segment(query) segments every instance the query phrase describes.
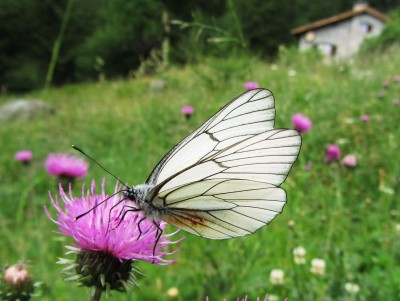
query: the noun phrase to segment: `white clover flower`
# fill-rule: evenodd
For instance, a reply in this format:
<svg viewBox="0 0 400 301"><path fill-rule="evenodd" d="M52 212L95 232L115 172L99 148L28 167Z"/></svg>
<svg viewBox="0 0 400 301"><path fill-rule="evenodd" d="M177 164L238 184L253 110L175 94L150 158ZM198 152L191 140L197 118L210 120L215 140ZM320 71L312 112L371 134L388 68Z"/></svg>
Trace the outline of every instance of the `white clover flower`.
<svg viewBox="0 0 400 301"><path fill-rule="evenodd" d="M270 280L273 285L280 285L284 284L284 274L283 270L277 269L273 269L270 274Z"/></svg>
<svg viewBox="0 0 400 301"><path fill-rule="evenodd" d="M389 187L379 187L379 190L385 193L392 195L394 194L394 189L393 189Z"/></svg>
<svg viewBox="0 0 400 301"><path fill-rule="evenodd" d="M352 294L356 294L358 293L360 289L359 285L358 285L354 283L350 283L350 282L345 284L345 289L348 293Z"/></svg>
<svg viewBox="0 0 400 301"><path fill-rule="evenodd" d="M355 119L353 118L344 118L343 121L345 124L353 124L355 123ZM347 139L343 138L342 139L346 140L347 143Z"/></svg>
<svg viewBox="0 0 400 301"><path fill-rule="evenodd" d="M294 262L297 264L305 264L306 262L305 256L306 254L306 250L302 247L300 246L293 249Z"/></svg>
<svg viewBox="0 0 400 301"><path fill-rule="evenodd" d="M175 287L170 287L172 288L168 289L167 293L168 297L172 298L176 298L179 294L179 290Z"/></svg>
<svg viewBox="0 0 400 301"><path fill-rule="evenodd" d="M288 76L291 77L295 77L297 74L296 70L291 69L291 70L288 71Z"/></svg>
<svg viewBox="0 0 400 301"><path fill-rule="evenodd" d="M276 64L272 64L274 65L271 65L271 70L275 70L273 71L278 70L278 66Z"/></svg>
<svg viewBox="0 0 400 301"><path fill-rule="evenodd" d="M310 268L311 273L315 274L316 275L322 276L325 274L326 264L324 260L322 259L314 258L316 259L312 259L311 264L311 270Z"/></svg>
<svg viewBox="0 0 400 301"><path fill-rule="evenodd" d="M396 224L395 229L396 227L397 234L400 234L400 224Z"/></svg>
<svg viewBox="0 0 400 301"><path fill-rule="evenodd" d="M268 301L278 301L281 299L276 295L269 294L268 297Z"/></svg>

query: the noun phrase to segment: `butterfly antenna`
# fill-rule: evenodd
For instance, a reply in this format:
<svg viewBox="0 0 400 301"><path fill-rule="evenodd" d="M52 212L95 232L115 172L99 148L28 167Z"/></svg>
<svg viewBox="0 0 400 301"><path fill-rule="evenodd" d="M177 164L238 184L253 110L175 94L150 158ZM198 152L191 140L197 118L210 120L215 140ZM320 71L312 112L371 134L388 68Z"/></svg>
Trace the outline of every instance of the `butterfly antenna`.
<svg viewBox="0 0 400 301"><path fill-rule="evenodd" d="M73 148L91 160L95 163L105 171L113 177L120 183L125 187L128 188L120 179L108 170L93 158L87 154L81 149L78 147L74 145L72 145L72 149Z"/></svg>
<svg viewBox="0 0 400 301"><path fill-rule="evenodd" d="M121 191L121 190L114 193L99 203L98 203L89 210L75 217L74 220L77 221L79 219L83 217L92 211L96 208L104 203L113 197L121 192Z"/></svg>

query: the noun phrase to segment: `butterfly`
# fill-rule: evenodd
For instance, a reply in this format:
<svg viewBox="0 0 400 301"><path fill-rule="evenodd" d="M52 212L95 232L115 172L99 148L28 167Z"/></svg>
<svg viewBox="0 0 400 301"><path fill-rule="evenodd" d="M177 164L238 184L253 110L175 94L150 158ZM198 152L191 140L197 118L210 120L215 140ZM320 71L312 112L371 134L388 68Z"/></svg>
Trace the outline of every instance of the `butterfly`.
<svg viewBox="0 0 400 301"><path fill-rule="evenodd" d="M159 239L162 231L156 222L163 221L196 235L211 239L227 239L251 234L272 221L282 211L286 201L286 193L280 186L285 180L300 151L301 137L297 131L286 129L274 129L275 111L273 94L268 89L255 89L246 92L231 101L196 130L172 148L155 167L144 184L126 188L121 191L124 199L131 201L133 205L123 215L130 211L140 211L145 219L151 219L159 231ZM79 148L73 147L85 154ZM140 232L140 221L138 225Z"/></svg>

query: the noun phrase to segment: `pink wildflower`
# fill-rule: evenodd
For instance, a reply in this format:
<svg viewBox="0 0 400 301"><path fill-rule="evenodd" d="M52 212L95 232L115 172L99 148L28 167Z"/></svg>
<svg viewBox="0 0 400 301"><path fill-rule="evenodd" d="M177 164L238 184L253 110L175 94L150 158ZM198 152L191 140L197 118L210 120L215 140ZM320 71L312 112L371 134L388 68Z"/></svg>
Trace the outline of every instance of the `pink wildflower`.
<svg viewBox="0 0 400 301"><path fill-rule="evenodd" d="M25 264L19 263L11 266L6 267L3 273L2 281L0 281L0 298L3 300L30 300L34 292L35 286L32 280L29 272Z"/></svg>
<svg viewBox="0 0 400 301"><path fill-rule="evenodd" d="M19 285L22 284L27 281L30 281L30 276L28 271L25 265L23 264L16 264L6 268L4 274L4 281L11 284L15 285Z"/></svg>
<svg viewBox="0 0 400 301"><path fill-rule="evenodd" d="M376 95L380 98L384 98L385 96L385 92L382 91L380 92Z"/></svg>
<svg viewBox="0 0 400 301"><path fill-rule="evenodd" d="M108 253L121 260L127 260L129 259L149 261L158 264L169 264L175 261L162 259L164 256L170 254L164 249L171 243L168 239L170 235L162 235L153 254L153 246L156 241L156 234L158 230L152 221L145 219L140 224L141 236L138 225L143 216L139 213L128 212L129 218L122 218L131 201L122 201L122 196L118 194L113 196L101 205L94 209L84 216L77 220L74 219L81 214L88 211L108 197L104 192L105 180L102 184L101 193L97 195L94 179L89 192L85 193L83 186L81 198L74 197L71 190L66 194L61 186L59 187L60 197L64 204L65 210L60 205L57 196L54 198L50 195L51 202L57 211L57 219L52 219L46 208L46 214L59 228L62 234L73 237L76 242L75 246L82 249ZM165 230L166 224L161 222L160 228ZM114 193L120 190L116 187Z"/></svg>
<svg viewBox="0 0 400 301"><path fill-rule="evenodd" d="M305 132L309 131L312 127L312 121L307 117L299 113L297 113L292 117L291 121L295 129L299 132Z"/></svg>
<svg viewBox="0 0 400 301"><path fill-rule="evenodd" d="M398 99L393 99L392 102L393 107L394 106L398 106L400 104L400 100Z"/></svg>
<svg viewBox="0 0 400 301"><path fill-rule="evenodd" d="M45 165L46 171L51 175L68 178L80 178L86 176L88 171L89 164L83 159L70 154L54 153L56 154L49 154L46 160Z"/></svg>
<svg viewBox="0 0 400 301"><path fill-rule="evenodd" d="M245 89L247 90L251 90L260 88L260 86L257 82L251 81L247 82L246 82L244 86Z"/></svg>
<svg viewBox="0 0 400 301"><path fill-rule="evenodd" d="M396 75L398 76L394 76L393 79L394 82L400 83L400 75Z"/></svg>
<svg viewBox="0 0 400 301"><path fill-rule="evenodd" d="M329 163L330 162L337 160L341 157L341 153L340 149L338 145L329 145L326 150L326 155L325 162Z"/></svg>
<svg viewBox="0 0 400 301"><path fill-rule="evenodd" d="M307 162L305 165L305 170L309 171L312 170L312 162Z"/></svg>
<svg viewBox="0 0 400 301"><path fill-rule="evenodd" d="M20 161L26 164L32 159L32 152L29 150L21 150L23 151L18 151L15 155L15 160Z"/></svg>
<svg viewBox="0 0 400 301"><path fill-rule="evenodd" d="M132 203L117 193L120 189L117 184L113 196L107 196L104 189L106 181L103 181L100 195L96 191L95 182L93 181L90 189L86 194L83 186L81 198L73 197L70 189L68 196L61 186L59 188L61 205L57 196L54 198L50 195L51 202L57 211L57 218L52 218L46 207L45 209L46 215L58 226L61 234L72 237L75 241L74 247L68 247L77 255L76 262L63 260L61 263L67 263L72 265L77 274L75 278L84 285L90 287L95 287L97 291L110 290L125 290L126 283L135 284L135 275L130 272L135 271L134 264L137 260L152 262L159 265L166 265L175 262L175 260L167 260L165 257L178 251L168 251L169 246L180 241L173 242L168 239L175 233L162 235L157 242L159 228L150 220L142 219L142 215L138 212L130 212ZM163 231L166 227L166 223L162 222L158 225ZM88 213L77 220L76 217L84 213Z"/></svg>
<svg viewBox="0 0 400 301"><path fill-rule="evenodd" d="M357 166L357 157L353 154L349 154L344 157L341 162L344 166L351 168L353 168Z"/></svg>
<svg viewBox="0 0 400 301"><path fill-rule="evenodd" d="M389 86L389 82L387 81L383 81L382 85L384 89L385 88L388 88Z"/></svg>
<svg viewBox="0 0 400 301"><path fill-rule="evenodd" d="M186 105L182 107L181 112L185 115L188 120L193 113L194 113L194 109L193 107L189 105Z"/></svg>
<svg viewBox="0 0 400 301"><path fill-rule="evenodd" d="M370 116L366 114L364 114L361 116L361 120L364 122L369 122L370 120Z"/></svg>

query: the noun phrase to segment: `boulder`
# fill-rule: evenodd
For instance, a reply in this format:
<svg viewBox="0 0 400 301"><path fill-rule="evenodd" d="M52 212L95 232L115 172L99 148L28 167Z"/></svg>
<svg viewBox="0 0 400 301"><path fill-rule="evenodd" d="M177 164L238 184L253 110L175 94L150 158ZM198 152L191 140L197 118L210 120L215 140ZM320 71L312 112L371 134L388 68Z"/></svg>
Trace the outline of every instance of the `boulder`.
<svg viewBox="0 0 400 301"><path fill-rule="evenodd" d="M56 110L51 106L43 101L31 99L32 100L26 99L19 99L3 104L0 108L0 121L28 120L30 120L42 116L55 114Z"/></svg>

